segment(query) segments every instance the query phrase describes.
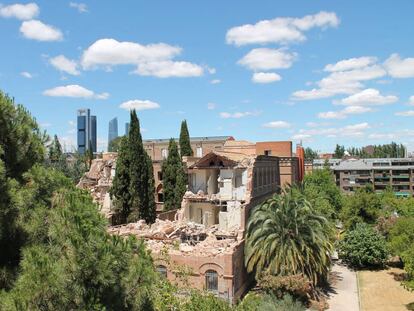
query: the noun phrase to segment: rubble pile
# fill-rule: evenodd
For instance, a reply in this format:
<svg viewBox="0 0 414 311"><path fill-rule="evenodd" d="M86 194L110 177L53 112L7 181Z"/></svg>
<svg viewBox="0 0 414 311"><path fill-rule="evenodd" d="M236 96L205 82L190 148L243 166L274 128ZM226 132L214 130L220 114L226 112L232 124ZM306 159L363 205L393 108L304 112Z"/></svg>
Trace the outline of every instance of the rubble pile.
<svg viewBox="0 0 414 311"><path fill-rule="evenodd" d="M94 159L88 172L86 172L79 182L77 186L79 188L89 190L95 202L97 202L101 207L104 206L105 197L108 197L107 194L109 190L112 185L112 179L114 175L115 171L116 161L113 159L103 160L105 159Z"/></svg>
<svg viewBox="0 0 414 311"><path fill-rule="evenodd" d="M180 254L186 256L196 255L200 256L215 256L232 250L241 242L237 236L237 232L220 232L217 225L207 228L203 225L192 222L173 221L157 219L155 223L150 226L145 223L145 221L141 220L135 223L131 223L124 225L108 227L108 233L123 236L134 235L145 240L147 245L152 252L159 253L163 249L168 248L169 254Z"/></svg>

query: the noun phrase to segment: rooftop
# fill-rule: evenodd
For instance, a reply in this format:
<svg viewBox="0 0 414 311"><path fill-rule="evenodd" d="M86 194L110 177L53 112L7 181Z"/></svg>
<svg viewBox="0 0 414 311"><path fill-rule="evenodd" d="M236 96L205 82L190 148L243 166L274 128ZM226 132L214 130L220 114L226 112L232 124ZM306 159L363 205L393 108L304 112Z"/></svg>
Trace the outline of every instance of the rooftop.
<svg viewBox="0 0 414 311"><path fill-rule="evenodd" d="M235 139L231 136L209 136L207 137L190 137L190 141L194 142L209 141L222 141L233 140ZM168 143L170 139L171 138L166 138L164 139L149 139L143 140L143 143ZM178 138L174 138L174 141L175 139L178 143L179 139Z"/></svg>

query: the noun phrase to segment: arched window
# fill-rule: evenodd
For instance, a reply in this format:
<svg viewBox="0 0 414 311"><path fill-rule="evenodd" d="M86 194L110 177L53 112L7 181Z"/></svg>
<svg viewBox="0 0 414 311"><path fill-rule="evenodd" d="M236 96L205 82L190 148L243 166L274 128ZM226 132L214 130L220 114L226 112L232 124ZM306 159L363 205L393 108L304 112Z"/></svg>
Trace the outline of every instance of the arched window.
<svg viewBox="0 0 414 311"><path fill-rule="evenodd" d="M206 290L208 291L212 291L217 292L218 290L218 275L216 271L212 270L207 270L205 274L206 284Z"/></svg>
<svg viewBox="0 0 414 311"><path fill-rule="evenodd" d="M162 276L166 278L167 278L167 269L166 267L162 265L158 265L156 268L157 272Z"/></svg>

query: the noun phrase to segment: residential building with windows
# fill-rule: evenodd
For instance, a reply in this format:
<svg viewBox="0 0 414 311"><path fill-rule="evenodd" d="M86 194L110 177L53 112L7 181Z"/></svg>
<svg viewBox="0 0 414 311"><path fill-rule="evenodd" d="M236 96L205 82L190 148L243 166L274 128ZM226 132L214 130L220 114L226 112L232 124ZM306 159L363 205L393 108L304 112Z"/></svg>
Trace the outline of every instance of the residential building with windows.
<svg viewBox="0 0 414 311"><path fill-rule="evenodd" d="M85 152L91 148L93 153L97 153L97 121L96 116L91 116L90 109L79 109L77 112L77 149L80 154L85 154Z"/></svg>
<svg viewBox="0 0 414 311"><path fill-rule="evenodd" d="M353 193L359 188L371 184L376 192L382 192L388 187L394 191L397 196L412 196L414 193L414 158L370 158L366 159L353 159L343 160L338 162L331 168L335 172L336 182L340 189L346 193Z"/></svg>

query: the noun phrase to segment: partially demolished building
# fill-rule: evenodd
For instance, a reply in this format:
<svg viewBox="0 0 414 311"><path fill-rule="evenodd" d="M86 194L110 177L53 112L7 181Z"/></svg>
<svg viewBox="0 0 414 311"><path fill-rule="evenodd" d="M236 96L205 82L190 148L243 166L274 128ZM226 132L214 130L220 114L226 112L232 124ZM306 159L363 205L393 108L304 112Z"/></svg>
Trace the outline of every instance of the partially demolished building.
<svg viewBox="0 0 414 311"><path fill-rule="evenodd" d="M159 219L150 226L141 221L119 226L111 226L108 230L111 234L126 235L134 235L144 239L153 256L158 271L173 282L181 283L183 266L187 272L187 281L193 287L210 291L230 302L235 302L244 294L250 284L250 280L244 267L244 235L250 210L280 190L279 158L263 155L249 155L233 152L213 151L200 158L186 158L189 185L183 199L181 208L177 212L173 221ZM95 169L101 167L106 173L88 173L79 186L86 188L91 185L98 202L104 204L108 196L99 190L100 179L90 182L90 177L112 178L113 173L108 172L109 166L99 160L93 160L97 162Z"/></svg>

